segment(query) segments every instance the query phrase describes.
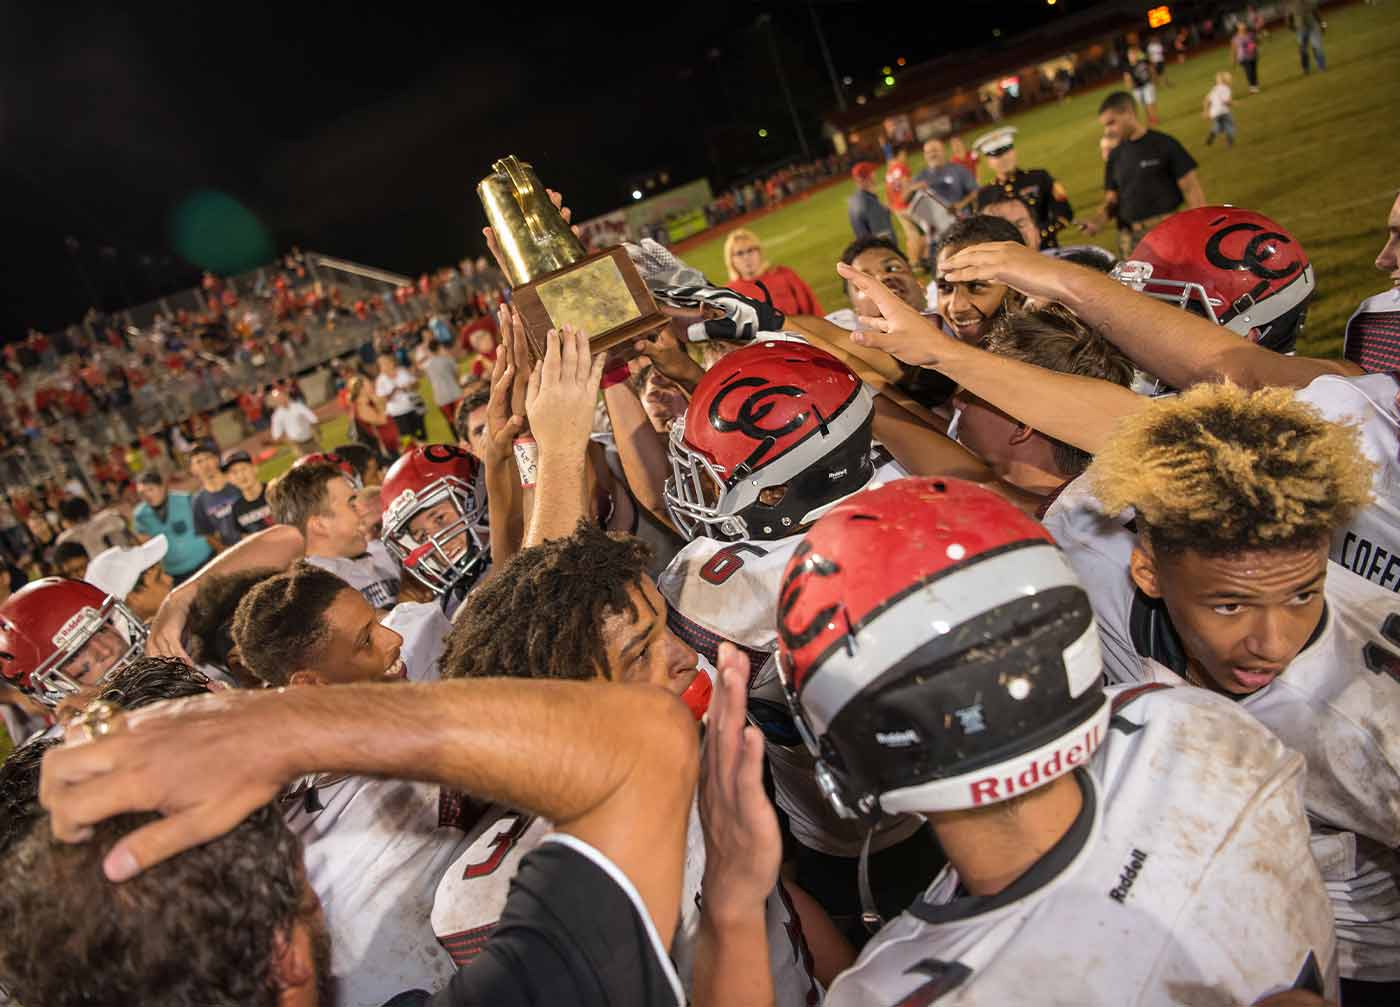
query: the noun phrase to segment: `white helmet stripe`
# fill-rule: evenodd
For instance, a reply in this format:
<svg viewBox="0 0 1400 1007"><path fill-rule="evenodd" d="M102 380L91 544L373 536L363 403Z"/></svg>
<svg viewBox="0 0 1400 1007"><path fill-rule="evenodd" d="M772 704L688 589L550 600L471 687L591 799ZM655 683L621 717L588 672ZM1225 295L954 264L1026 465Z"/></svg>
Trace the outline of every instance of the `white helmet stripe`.
<svg viewBox="0 0 1400 1007"><path fill-rule="evenodd" d="M1047 541L993 555L957 571L957 576L938 578L905 596L858 629L851 646L834 649L821 664L809 672L799 694L802 711L814 733L820 738L844 706L875 678L924 645L933 634L943 634L1019 594L1028 597L1061 586L1079 587L1079 582L1058 549ZM1102 668L1096 626L1091 622L1084 635L1064 650L1070 695L1077 697L1101 678Z"/></svg>

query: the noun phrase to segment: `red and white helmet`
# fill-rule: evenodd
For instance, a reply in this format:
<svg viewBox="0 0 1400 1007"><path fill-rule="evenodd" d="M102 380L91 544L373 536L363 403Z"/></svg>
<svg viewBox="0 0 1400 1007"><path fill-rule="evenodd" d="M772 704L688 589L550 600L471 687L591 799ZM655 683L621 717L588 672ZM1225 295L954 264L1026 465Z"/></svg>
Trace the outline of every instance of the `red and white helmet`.
<svg viewBox="0 0 1400 1007"><path fill-rule="evenodd" d="M1315 284L1313 267L1299 241L1277 223L1260 213L1228 206L1208 206L1173 214L1145 235L1127 259L1114 268L1112 275L1133 288L1199 314L1278 353L1293 351Z"/></svg>
<svg viewBox="0 0 1400 1007"><path fill-rule="evenodd" d="M401 456L386 472L381 489L382 523L381 540L403 568L438 596L449 591L465 578L478 572L488 554L488 534L484 528L485 498L478 490L478 463L472 455L452 445L434 444L415 448ZM444 504L429 529L410 530L414 518Z"/></svg>
<svg viewBox="0 0 1400 1007"><path fill-rule="evenodd" d="M331 452L315 452L298 458L290 467L295 468L316 464L330 464L336 466L350 481L356 491L363 490L363 482L358 472L350 462L338 454Z"/></svg>
<svg viewBox="0 0 1400 1007"><path fill-rule="evenodd" d="M105 679L141 656L147 635L146 626L118 599L85 582L51 576L23 586L0 605L0 673L9 683L46 706L56 707L64 698Z"/></svg>
<svg viewBox="0 0 1400 1007"><path fill-rule="evenodd" d="M678 529L688 538L773 539L792 536L838 501L863 488L872 479L871 438L874 398L854 372L835 356L802 342L766 341L729 353L708 371L696 387L685 415L670 430L669 451L673 473L664 490L667 508Z"/></svg>
<svg viewBox="0 0 1400 1007"><path fill-rule="evenodd" d="M785 568L778 608L778 667L799 731L817 760L817 782L837 812L846 817L969 809L1017 796L1087 763L1104 738L1111 708L1103 692L1099 642L1089 598L1045 528L985 489L954 479L908 478L860 493L834 508L811 528Z"/></svg>

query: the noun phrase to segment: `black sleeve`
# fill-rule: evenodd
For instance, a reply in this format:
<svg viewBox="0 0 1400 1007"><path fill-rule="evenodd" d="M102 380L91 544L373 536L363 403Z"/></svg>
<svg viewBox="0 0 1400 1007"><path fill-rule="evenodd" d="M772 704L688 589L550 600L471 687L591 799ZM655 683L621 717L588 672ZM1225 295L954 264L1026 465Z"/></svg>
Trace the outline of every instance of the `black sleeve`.
<svg viewBox="0 0 1400 1007"><path fill-rule="evenodd" d="M1117 153L1116 147L1110 154L1105 164L1104 179L1104 189L1106 192L1111 191L1117 191L1119 187L1116 178L1114 171L1114 164Z"/></svg>
<svg viewBox="0 0 1400 1007"><path fill-rule="evenodd" d="M544 1007L563 1004L572 1007L676 1007L684 1002L675 972L641 906L614 876L616 868L589 846L568 839L547 841L521 861L501 919L481 953L454 976L449 985L432 999L430 1007Z"/></svg>
<svg viewBox="0 0 1400 1007"><path fill-rule="evenodd" d="M1173 179L1179 180L1197 167L1197 163L1179 141L1175 137L1167 136L1167 163Z"/></svg>

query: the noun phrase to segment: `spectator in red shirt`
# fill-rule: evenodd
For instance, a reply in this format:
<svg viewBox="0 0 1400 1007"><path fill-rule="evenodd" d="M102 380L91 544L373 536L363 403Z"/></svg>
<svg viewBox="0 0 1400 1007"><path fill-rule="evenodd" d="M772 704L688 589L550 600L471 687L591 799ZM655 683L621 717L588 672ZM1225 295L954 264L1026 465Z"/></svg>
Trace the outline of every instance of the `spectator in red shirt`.
<svg viewBox="0 0 1400 1007"><path fill-rule="evenodd" d="M960 136L955 136L950 140L949 151L949 160L964 167L972 174L973 178L977 179L977 156L969 152L964 142Z"/></svg>
<svg viewBox="0 0 1400 1007"><path fill-rule="evenodd" d="M760 283L767 289L776 307L788 315L800 314L822 316L824 313L810 287L790 267L769 265L763 255L760 241L754 233L746 229L740 228L729 233L724 243L724 254L729 276L728 287L746 296L759 300L765 299Z"/></svg>
<svg viewBox="0 0 1400 1007"><path fill-rule="evenodd" d="M887 200L890 209L900 222L910 263L923 263L927 253L927 241L922 230L910 215L908 200L913 176L907 162L908 154L906 150L899 150L887 164L885 176L885 188Z"/></svg>

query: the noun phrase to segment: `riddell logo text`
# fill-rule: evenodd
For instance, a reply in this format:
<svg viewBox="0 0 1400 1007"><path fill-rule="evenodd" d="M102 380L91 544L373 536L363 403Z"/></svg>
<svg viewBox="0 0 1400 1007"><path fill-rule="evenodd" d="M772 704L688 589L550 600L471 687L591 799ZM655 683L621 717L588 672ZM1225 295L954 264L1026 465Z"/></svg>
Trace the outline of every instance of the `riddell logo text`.
<svg viewBox="0 0 1400 1007"><path fill-rule="evenodd" d="M1005 800L1027 791L1064 773L1069 769L1085 763L1101 743L1101 726L1096 725L1077 738L1074 742L1031 764L1016 776L987 776L970 782L970 797L974 805Z"/></svg>

